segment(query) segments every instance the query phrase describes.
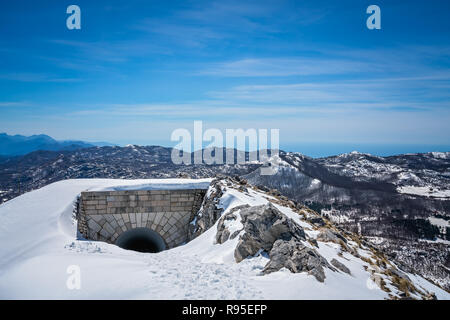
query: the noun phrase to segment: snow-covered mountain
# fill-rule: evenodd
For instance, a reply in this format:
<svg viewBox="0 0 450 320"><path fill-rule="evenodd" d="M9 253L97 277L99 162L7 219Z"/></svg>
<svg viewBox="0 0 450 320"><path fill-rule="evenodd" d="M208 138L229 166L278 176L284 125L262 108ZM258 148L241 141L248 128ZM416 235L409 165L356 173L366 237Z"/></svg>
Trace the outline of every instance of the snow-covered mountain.
<svg viewBox="0 0 450 320"><path fill-rule="evenodd" d="M56 182L34 191L26 193L0 206L0 298L7 299L27 298L34 299L286 299L393 299L404 298L427 299L450 299L450 294L416 274L403 270L372 245L357 235L340 229L311 210L282 196L275 195L247 184L246 180L224 178L213 181L200 210L192 222L192 241L176 248L153 254L124 250L114 245L80 239L77 235L73 209L74 203L81 191L132 186L169 183L188 184L194 182L188 179L148 180L80 179ZM68 276L67 269L76 265L80 271L80 290L70 290L67 286Z"/></svg>
<svg viewBox="0 0 450 320"><path fill-rule="evenodd" d="M416 271L450 289L450 153L409 154L387 157L380 157L354 152L326 158L312 159L297 153L287 153L281 152L280 156L283 160L274 176L261 176L257 171L243 176L253 184L276 189L284 195L307 205L346 229L363 235L376 244L405 267Z"/></svg>
<svg viewBox="0 0 450 320"><path fill-rule="evenodd" d="M0 199L4 202L21 194L64 179L83 178L109 178L132 179L189 177L194 178L213 177L219 175L244 177L250 184L271 190L310 207L346 230L358 233L370 240L398 263L417 272L450 290L450 196L450 153L409 154L387 157L381 157L355 152L327 158L315 159L296 153L280 151L274 176L264 176L260 174L258 163L239 165L174 165L170 159L171 149L155 146L130 146L124 147L98 147L62 152L40 151L16 158L0 159Z"/></svg>

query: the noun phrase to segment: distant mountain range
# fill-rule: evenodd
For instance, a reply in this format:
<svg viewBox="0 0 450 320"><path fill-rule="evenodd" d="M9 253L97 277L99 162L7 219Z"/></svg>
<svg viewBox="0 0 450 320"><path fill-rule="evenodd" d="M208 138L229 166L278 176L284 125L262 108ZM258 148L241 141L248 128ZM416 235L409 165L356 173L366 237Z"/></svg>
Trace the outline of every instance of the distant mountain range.
<svg viewBox="0 0 450 320"><path fill-rule="evenodd" d="M5 133L0 133L0 162L2 157L24 155L31 152L39 150L56 151L67 151L98 146L112 146L112 144L101 142L88 142L67 140L65 141L58 141L47 135L42 134L40 135L25 136L21 135L9 135Z"/></svg>

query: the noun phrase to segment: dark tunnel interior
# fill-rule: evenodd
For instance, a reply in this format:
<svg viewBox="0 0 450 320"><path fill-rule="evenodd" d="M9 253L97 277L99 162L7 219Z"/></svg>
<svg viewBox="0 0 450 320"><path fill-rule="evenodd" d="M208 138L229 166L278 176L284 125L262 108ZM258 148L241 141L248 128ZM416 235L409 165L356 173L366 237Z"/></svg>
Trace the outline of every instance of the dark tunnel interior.
<svg viewBox="0 0 450 320"><path fill-rule="evenodd" d="M148 253L156 253L165 250L166 246L164 241L162 237L156 232L150 229L146 228L134 228L136 229L129 230L121 234L116 241L116 245L124 249Z"/></svg>

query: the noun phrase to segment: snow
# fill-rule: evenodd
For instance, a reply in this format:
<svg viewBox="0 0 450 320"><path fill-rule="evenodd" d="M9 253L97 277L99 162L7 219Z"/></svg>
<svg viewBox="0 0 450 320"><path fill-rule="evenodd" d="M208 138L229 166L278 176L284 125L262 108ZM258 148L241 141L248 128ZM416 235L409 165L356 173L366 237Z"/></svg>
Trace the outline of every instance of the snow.
<svg viewBox="0 0 450 320"><path fill-rule="evenodd" d="M420 239L417 241L421 242L434 243L436 243L434 244L439 243L447 245L450 245L450 241L438 238L436 240Z"/></svg>
<svg viewBox="0 0 450 320"><path fill-rule="evenodd" d="M198 179L194 180L190 179L140 179L132 180L128 181L125 185L121 185L105 187L90 188L89 191L109 191L132 190L167 190L204 189L208 189L212 180L213 179Z"/></svg>
<svg viewBox="0 0 450 320"><path fill-rule="evenodd" d="M372 237L365 237L366 240L374 244L379 245L377 244L382 244L385 240L384 238L375 236L370 236Z"/></svg>
<svg viewBox="0 0 450 320"><path fill-rule="evenodd" d="M330 210L325 209L321 209L321 215L324 216L328 217L330 220L336 223L344 223L349 222L351 221L350 217L344 214L340 214L340 211L335 209L328 209Z"/></svg>
<svg viewBox="0 0 450 320"><path fill-rule="evenodd" d="M310 188L314 189L319 188L320 188L321 184L321 181L317 179L313 179L310 184Z"/></svg>
<svg viewBox="0 0 450 320"><path fill-rule="evenodd" d="M370 273L364 269L367 263L345 252L338 256L341 249L337 244L319 242L318 252L328 260L335 258L345 264L351 271L351 275L326 269L325 283L320 283L312 276L305 273L294 274L285 270L262 276L261 271L269 259L263 252L238 264L234 259L234 250L239 237L220 244L215 243L216 225L192 241L182 246L154 254L129 251L107 243L76 240L76 223L72 217L72 203L82 190L114 190L171 187L204 187L209 180L172 179L158 180L79 179L61 181L23 195L0 205L0 299L306 299L385 299L389 296L375 285L370 286ZM219 204L227 211L242 204L257 205L266 203L274 198L250 189L247 195L227 186ZM66 269L72 265L79 266L81 273L81 289L69 290L66 284L69 276ZM301 219L299 214L286 207L275 205L285 214L303 227L309 236L317 235L312 226ZM420 277L416 279L439 297L448 300L450 295ZM240 231L240 222L238 218L230 227ZM370 252L360 249L361 256L370 256Z"/></svg>
<svg viewBox="0 0 450 320"><path fill-rule="evenodd" d="M411 180L417 182L415 183L423 184L422 180L415 174L409 171L403 171L405 172L400 172L397 177L398 177L399 182L401 182L407 180Z"/></svg>
<svg viewBox="0 0 450 320"><path fill-rule="evenodd" d="M441 228L443 228L450 227L450 222L441 218L435 217L429 217L428 219L430 223Z"/></svg>
<svg viewBox="0 0 450 320"><path fill-rule="evenodd" d="M390 179L391 175L393 174L402 172L404 169L398 165L387 163L381 158L359 153L352 153L348 154L343 154L336 157L325 164L325 166L335 173L342 174L356 178L359 180L377 179L382 180ZM378 158L380 161L374 161L371 159L365 159L366 155L372 158ZM353 155L359 155L357 158Z"/></svg>
<svg viewBox="0 0 450 320"><path fill-rule="evenodd" d="M434 158L443 159L449 159L450 157L450 152L431 152L431 154Z"/></svg>
<svg viewBox="0 0 450 320"><path fill-rule="evenodd" d="M442 190L434 188L431 186L400 186L402 187L397 187L397 191L400 193L422 196L440 198L450 198L450 190Z"/></svg>

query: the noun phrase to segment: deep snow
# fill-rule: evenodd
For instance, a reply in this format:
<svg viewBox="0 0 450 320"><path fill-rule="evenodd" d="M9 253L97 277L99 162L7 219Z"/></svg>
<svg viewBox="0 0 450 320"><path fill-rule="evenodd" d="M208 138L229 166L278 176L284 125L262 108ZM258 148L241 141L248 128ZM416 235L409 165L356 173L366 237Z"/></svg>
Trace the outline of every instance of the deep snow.
<svg viewBox="0 0 450 320"><path fill-rule="evenodd" d="M335 257L351 270L352 275L327 270L325 283L318 282L313 276L305 274L293 274L286 270L262 276L260 272L269 259L264 254L235 264L233 252L239 237L221 244L214 244L216 225L186 245L155 254L127 251L113 245L95 241L81 241L76 239L76 223L72 216L72 204L80 192L86 190L104 190L134 188L170 187L203 186L211 180L168 179L156 180L77 179L61 181L23 195L0 205L0 298L5 299L383 299L389 296L370 280L370 275L364 268L365 262L347 253L341 257L337 255L340 249L338 244L319 242L319 251L328 261ZM247 195L229 187L220 201L225 211L242 204L259 205L267 202L267 196L250 189ZM65 285L68 278L67 268L72 265L79 266L81 271L81 290L71 290ZM417 276L408 275L424 288L433 291L439 299L449 299L449 294ZM314 236L316 232L294 212L288 208L276 206L285 214L301 225L309 236ZM368 252L361 250L360 254L370 256Z"/></svg>

